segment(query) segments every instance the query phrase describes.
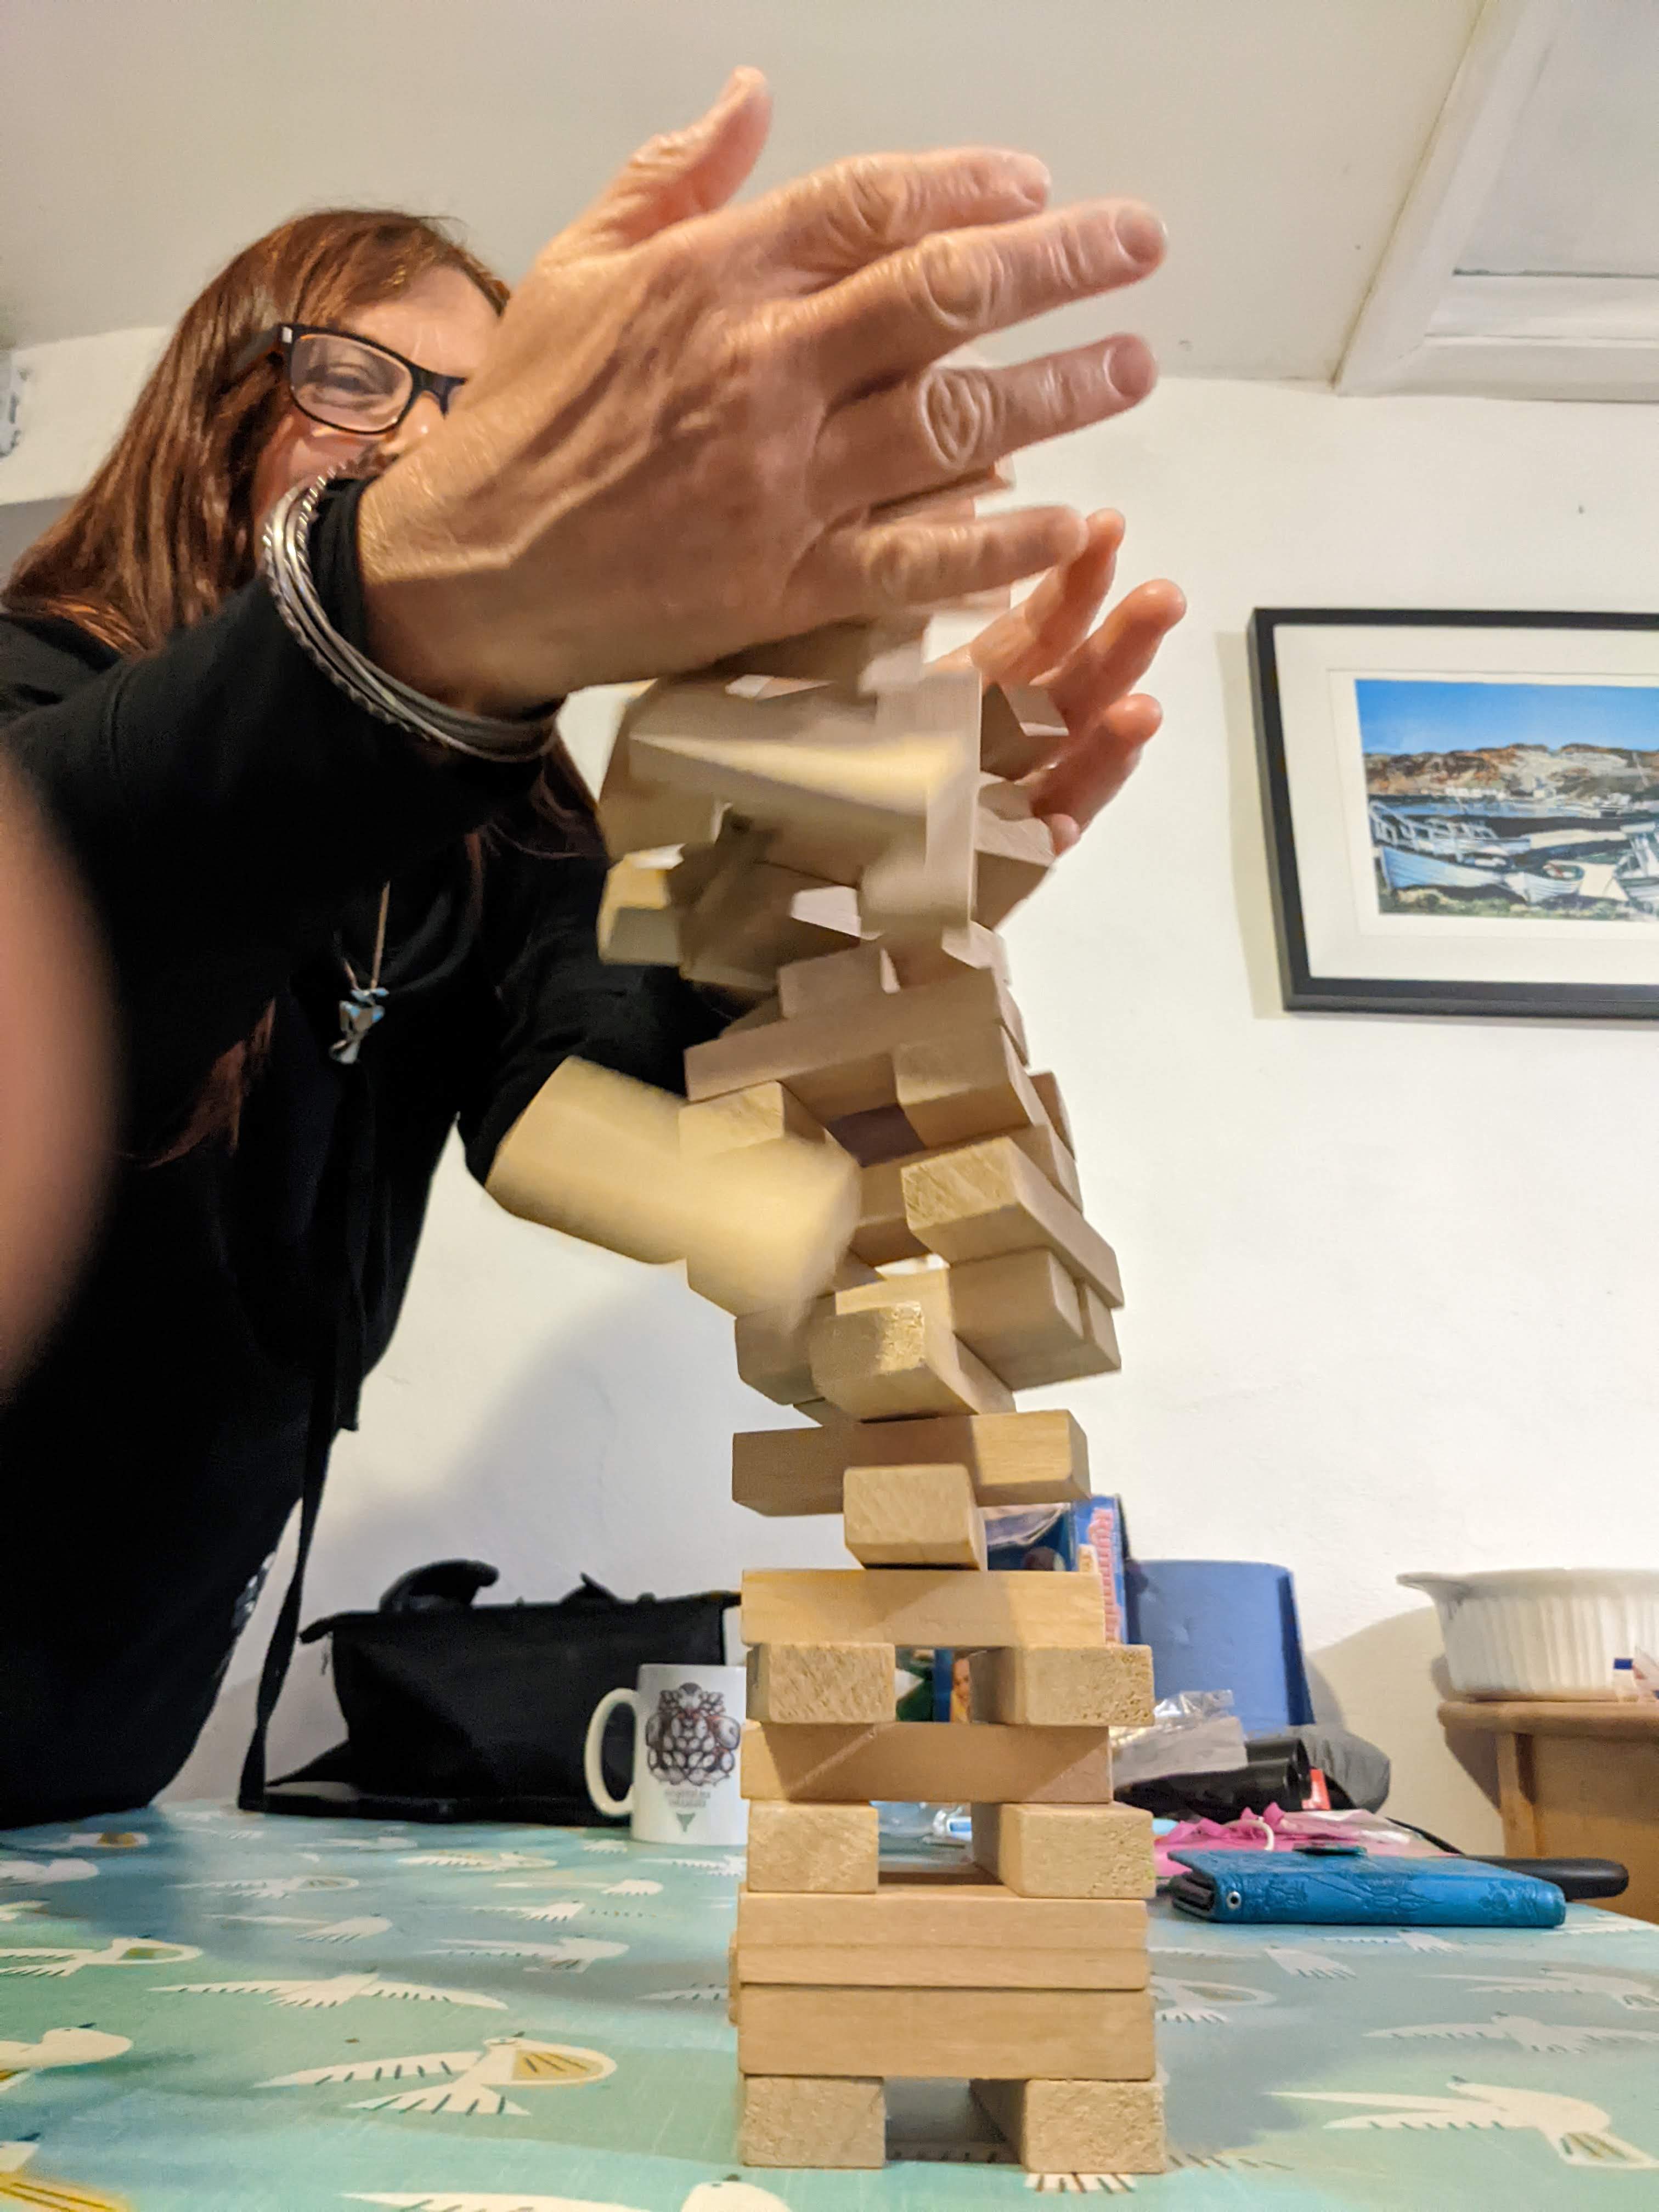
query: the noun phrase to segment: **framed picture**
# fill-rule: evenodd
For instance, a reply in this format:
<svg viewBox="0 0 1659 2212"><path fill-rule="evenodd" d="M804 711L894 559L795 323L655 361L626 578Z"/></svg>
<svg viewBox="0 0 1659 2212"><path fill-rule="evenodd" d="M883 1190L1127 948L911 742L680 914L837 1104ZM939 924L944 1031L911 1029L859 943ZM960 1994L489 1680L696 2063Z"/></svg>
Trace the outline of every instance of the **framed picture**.
<svg viewBox="0 0 1659 2212"><path fill-rule="evenodd" d="M1285 1000L1288 1009L1509 1017L1659 1018L1659 615L1262 608L1251 617L1251 665Z"/></svg>

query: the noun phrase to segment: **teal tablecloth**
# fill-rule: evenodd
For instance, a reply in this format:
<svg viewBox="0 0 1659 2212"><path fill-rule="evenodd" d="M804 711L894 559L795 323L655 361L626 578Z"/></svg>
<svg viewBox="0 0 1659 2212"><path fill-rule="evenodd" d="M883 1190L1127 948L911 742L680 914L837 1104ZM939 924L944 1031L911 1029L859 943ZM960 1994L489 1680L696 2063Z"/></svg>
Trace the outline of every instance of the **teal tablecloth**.
<svg viewBox="0 0 1659 2212"><path fill-rule="evenodd" d="M1156 2179L1043 2177L944 2145L953 2116L926 2092L895 2113L898 2158L880 2173L747 2173L735 2167L733 2038L724 2015L724 1956L741 1855L623 1843L615 1833L524 1828L390 1829L177 1808L75 1832L38 1829L0 1842L0 2207L133 2208L133 2212L326 2212L355 2203L456 2212L565 2212L575 2203L653 2212L917 2212L1017 2205L1029 2188L1132 2192L1171 2212L1497 2207L1659 2206L1659 1929L1577 1907L1561 1932L1350 1936L1332 1930L1217 1931L1158 1911L1152 1930L1176 2170Z"/></svg>

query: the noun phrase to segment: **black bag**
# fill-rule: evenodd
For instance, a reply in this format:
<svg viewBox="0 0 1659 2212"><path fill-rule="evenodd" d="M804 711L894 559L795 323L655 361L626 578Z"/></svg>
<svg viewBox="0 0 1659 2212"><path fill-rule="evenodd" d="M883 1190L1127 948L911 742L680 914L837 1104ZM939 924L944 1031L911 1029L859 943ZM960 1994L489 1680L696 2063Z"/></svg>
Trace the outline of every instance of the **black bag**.
<svg viewBox="0 0 1659 2212"><path fill-rule="evenodd" d="M349 1741L265 1791L267 1810L436 1820L507 1820L582 1826L600 1821L583 1782L583 1747L592 1711L609 1689L633 1686L641 1664L717 1665L724 1662L723 1612L738 1601L733 1593L623 1601L588 1577L558 1603L471 1606L477 1593L498 1580L497 1570L477 1561L447 1561L410 1572L386 1592L377 1612L341 1613L310 1625L301 1642L331 1637L332 1674ZM613 1753L606 1753L606 1783L620 1796L628 1778Z"/></svg>

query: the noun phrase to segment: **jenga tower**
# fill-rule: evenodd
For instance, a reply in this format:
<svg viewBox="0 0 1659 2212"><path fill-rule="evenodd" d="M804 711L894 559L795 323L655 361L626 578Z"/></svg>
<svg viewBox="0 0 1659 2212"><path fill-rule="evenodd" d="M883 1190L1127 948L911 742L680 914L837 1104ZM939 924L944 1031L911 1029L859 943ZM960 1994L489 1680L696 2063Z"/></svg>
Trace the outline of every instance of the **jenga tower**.
<svg viewBox="0 0 1659 2212"><path fill-rule="evenodd" d="M1109 1641L1098 1574L989 1572L981 1509L1085 1500L1091 1495L1084 1435L1066 1413L1014 1411L1015 1391L1115 1369L1119 1274L1111 1249L1085 1220L1064 1109L1052 1076L1027 1073L1024 1034L994 927L1053 855L1016 782L1056 729L1040 698L990 693L982 719L976 675L925 678L885 640L859 631L767 649L737 672L654 689L626 726L601 814L617 861L605 925L614 957L676 958L690 975L777 994L723 1036L688 1053L681 1146L692 1157L804 1136L860 1162L863 1206L848 1260L831 1288L805 1308L738 1316L738 1366L750 1384L818 1425L735 1437L733 1496L769 1516L840 1514L853 1568L744 1574L742 1632L751 1654L741 1780L752 1824L732 1972L746 2164L790 2167L880 2166L888 2078L963 2076L1027 2167L1044 2172L1153 2172L1164 2164L1160 2091L1156 2087L1145 1905L1154 1884L1150 1818L1112 1802L1109 1729L1152 1719L1149 1655ZM969 1869L880 1871L875 1800L942 1801L973 1806ZM894 1718L896 1647L935 1646L971 1654L972 1721L910 1724ZM676 837L678 861L639 850Z"/></svg>

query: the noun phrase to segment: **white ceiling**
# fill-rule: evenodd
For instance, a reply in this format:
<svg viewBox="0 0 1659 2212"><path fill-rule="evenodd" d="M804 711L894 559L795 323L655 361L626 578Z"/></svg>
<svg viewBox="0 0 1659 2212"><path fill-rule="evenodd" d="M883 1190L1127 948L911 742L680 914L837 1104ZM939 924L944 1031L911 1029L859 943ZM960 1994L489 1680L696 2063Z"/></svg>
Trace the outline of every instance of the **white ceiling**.
<svg viewBox="0 0 1659 2212"><path fill-rule="evenodd" d="M0 0L0 341L24 344L173 319L216 264L298 206L364 199L462 216L484 254L514 275L635 143L699 110L738 60L765 67L777 92L777 123L762 184L855 149L991 140L1027 146L1048 160L1061 196L1133 191L1158 204L1172 233L1168 268L1122 307L1074 310L1041 341L1060 343L1124 324L1144 329L1175 373L1323 379L1334 372L1479 13L1479 0Z"/></svg>

